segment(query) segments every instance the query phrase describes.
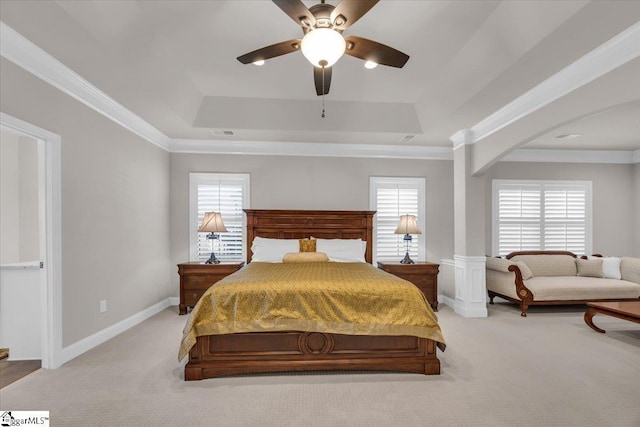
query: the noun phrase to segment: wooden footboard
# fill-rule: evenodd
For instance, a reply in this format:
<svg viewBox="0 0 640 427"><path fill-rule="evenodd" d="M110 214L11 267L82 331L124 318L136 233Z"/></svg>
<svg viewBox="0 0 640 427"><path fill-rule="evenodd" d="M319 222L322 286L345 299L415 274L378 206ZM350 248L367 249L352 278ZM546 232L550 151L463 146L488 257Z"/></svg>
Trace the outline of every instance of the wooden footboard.
<svg viewBox="0 0 640 427"><path fill-rule="evenodd" d="M312 332L264 332L237 334L203 336L197 338L197 342L190 352L189 361L185 368L185 381L228 375L265 372L336 370L378 370L422 373L428 375L440 373L440 363L436 355L436 342L428 339L409 336L359 336Z"/></svg>

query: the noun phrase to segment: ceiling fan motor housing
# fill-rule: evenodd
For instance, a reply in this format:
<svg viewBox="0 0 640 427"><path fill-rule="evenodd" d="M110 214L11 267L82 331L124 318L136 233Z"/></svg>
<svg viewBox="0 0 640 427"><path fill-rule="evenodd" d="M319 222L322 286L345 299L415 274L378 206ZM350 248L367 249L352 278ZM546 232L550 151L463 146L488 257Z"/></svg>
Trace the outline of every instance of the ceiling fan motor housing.
<svg viewBox="0 0 640 427"><path fill-rule="evenodd" d="M314 28L332 28L334 24L331 20L331 14L335 8L334 6L325 3L321 3L313 6L308 9L313 15L316 21L313 28L303 27L305 34L310 31ZM341 17L344 18L341 14L336 20ZM338 31L341 33L343 31Z"/></svg>

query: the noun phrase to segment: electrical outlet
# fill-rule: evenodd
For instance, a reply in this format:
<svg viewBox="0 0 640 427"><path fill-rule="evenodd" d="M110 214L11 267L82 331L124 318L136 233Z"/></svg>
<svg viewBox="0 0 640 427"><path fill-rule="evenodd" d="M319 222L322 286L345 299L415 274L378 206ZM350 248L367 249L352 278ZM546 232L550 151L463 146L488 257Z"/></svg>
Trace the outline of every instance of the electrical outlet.
<svg viewBox="0 0 640 427"><path fill-rule="evenodd" d="M103 313L107 311L107 301L105 300L101 300L100 303L100 313Z"/></svg>

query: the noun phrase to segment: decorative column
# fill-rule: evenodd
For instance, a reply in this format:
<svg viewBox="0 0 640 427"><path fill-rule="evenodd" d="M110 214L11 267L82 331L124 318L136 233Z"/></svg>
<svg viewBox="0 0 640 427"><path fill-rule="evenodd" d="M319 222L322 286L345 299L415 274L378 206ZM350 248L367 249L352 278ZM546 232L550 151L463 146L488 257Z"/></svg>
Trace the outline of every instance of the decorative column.
<svg viewBox="0 0 640 427"><path fill-rule="evenodd" d="M487 317L487 295L485 279L485 184L483 176L472 176L473 134L468 130L462 130L452 136L454 156L454 245L455 275L455 301L454 308L455 312L465 317Z"/></svg>

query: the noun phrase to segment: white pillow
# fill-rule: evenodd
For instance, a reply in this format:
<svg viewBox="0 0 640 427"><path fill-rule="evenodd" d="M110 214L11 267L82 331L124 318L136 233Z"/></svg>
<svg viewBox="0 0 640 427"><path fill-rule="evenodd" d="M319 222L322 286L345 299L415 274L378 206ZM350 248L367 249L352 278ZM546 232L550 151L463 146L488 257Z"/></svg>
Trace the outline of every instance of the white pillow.
<svg viewBox="0 0 640 427"><path fill-rule="evenodd" d="M603 260L603 273L605 278L609 278L616 279L620 280L621 278L620 263L621 265L621 258L617 257L601 257L587 256L588 260L601 259Z"/></svg>
<svg viewBox="0 0 640 427"><path fill-rule="evenodd" d="M366 242L359 239L317 239L316 251L326 253L330 261L339 262L366 262L365 258Z"/></svg>
<svg viewBox="0 0 640 427"><path fill-rule="evenodd" d="M284 255L293 252L299 252L299 239L278 239L255 237L251 249L253 254L252 257L252 262L282 262Z"/></svg>

